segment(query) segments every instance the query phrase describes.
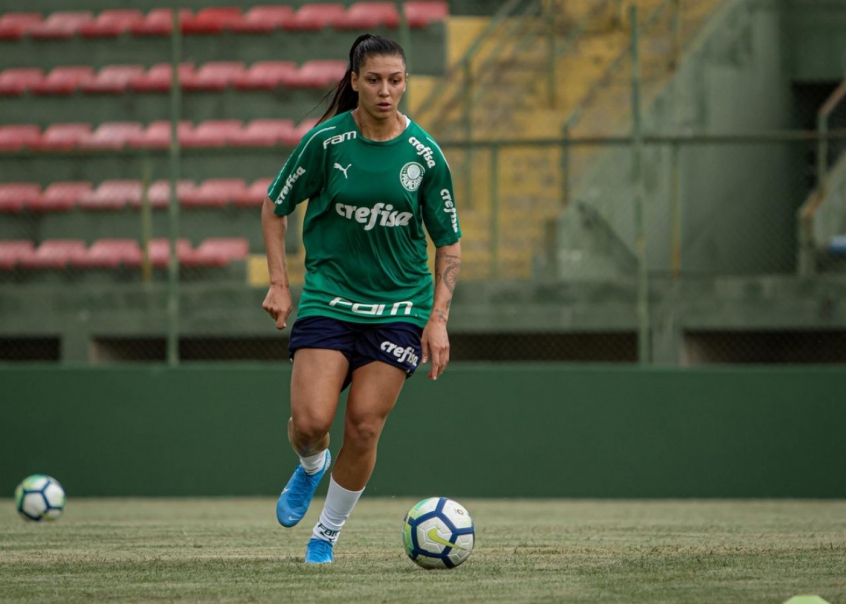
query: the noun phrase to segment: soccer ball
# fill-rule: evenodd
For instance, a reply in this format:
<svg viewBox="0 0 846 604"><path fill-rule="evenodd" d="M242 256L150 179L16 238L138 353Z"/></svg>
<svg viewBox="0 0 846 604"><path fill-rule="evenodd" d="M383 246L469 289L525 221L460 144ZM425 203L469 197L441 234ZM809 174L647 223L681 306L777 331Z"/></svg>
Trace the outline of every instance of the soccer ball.
<svg viewBox="0 0 846 604"><path fill-rule="evenodd" d="M475 542L475 528L472 518L464 507L455 501L442 497L424 499L416 504L405 516L402 532L405 549L409 557L420 566L427 569L454 568L468 559Z"/></svg>
<svg viewBox="0 0 846 604"><path fill-rule="evenodd" d="M55 520L60 517L64 509L66 501L66 496L61 484L50 476L37 474L25 478L17 487L15 491L15 498L16 508L22 517L30 521Z"/></svg>

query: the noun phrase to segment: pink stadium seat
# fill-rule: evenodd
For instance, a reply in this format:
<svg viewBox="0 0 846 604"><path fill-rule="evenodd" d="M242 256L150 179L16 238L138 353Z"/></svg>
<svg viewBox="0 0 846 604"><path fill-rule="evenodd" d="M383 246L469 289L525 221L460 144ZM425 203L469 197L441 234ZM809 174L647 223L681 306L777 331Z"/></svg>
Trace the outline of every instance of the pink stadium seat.
<svg viewBox="0 0 846 604"><path fill-rule="evenodd" d="M236 197L244 193L247 189L245 182L240 179L209 179L201 184L198 188L180 197L181 203L187 207L222 207L233 201Z"/></svg>
<svg viewBox="0 0 846 604"><path fill-rule="evenodd" d="M35 24L28 29L26 34L35 39L68 39L74 36L82 25L93 21L93 17L91 13L87 11L78 11L74 12L56 12L49 15L46 20L38 24Z"/></svg>
<svg viewBox="0 0 846 604"><path fill-rule="evenodd" d="M39 199L30 201L29 205L30 209L35 212L55 212L68 211L77 205L82 198L90 193L91 189L91 184L86 182L58 182L50 185L45 190Z"/></svg>
<svg viewBox="0 0 846 604"><path fill-rule="evenodd" d="M341 4L307 4L302 6L296 13L291 21L282 24L283 29L294 31L317 31L333 25L336 20L343 17L345 13L345 7Z"/></svg>
<svg viewBox="0 0 846 604"><path fill-rule="evenodd" d="M120 149L127 145L128 141L131 136L139 136L143 134L144 130L143 126L139 123L133 122L108 122L101 125L90 135L82 138L79 142L78 147L82 149L89 149L93 150L102 149Z"/></svg>
<svg viewBox="0 0 846 604"><path fill-rule="evenodd" d="M152 184L148 192L148 198L150 203L153 208L158 209L168 208L170 201L170 182L167 180L159 180ZM192 181L186 180L181 180L177 182L177 198L181 199L190 194L196 190L196 186ZM140 197L138 202L131 202L131 205L136 206L140 205Z"/></svg>
<svg viewBox="0 0 846 604"><path fill-rule="evenodd" d="M235 87L242 90L272 90L284 86L296 78L297 68L295 63L288 61L266 61L254 63L250 68L235 79Z"/></svg>
<svg viewBox="0 0 846 604"><path fill-rule="evenodd" d="M293 20L294 12L292 7L283 5L284 6L257 6L248 10L239 21L232 23L231 30L240 33L269 33L274 30L280 28L285 24Z"/></svg>
<svg viewBox="0 0 846 604"><path fill-rule="evenodd" d="M449 10L448 3L444 1L410 1L405 3L404 8L409 27L414 28L420 28L428 26L432 22L446 20L449 14Z"/></svg>
<svg viewBox="0 0 846 604"><path fill-rule="evenodd" d="M130 88L137 92L170 92L172 81L172 69L169 63L155 64L146 74L140 74L134 77L130 81ZM191 63L181 63L178 70L181 82L184 78L194 74L194 65Z"/></svg>
<svg viewBox="0 0 846 604"><path fill-rule="evenodd" d="M22 68L18 69L7 69L0 74L0 96L17 96L21 95L27 91L34 85L42 81L44 77L43 69L38 68Z"/></svg>
<svg viewBox="0 0 846 604"><path fill-rule="evenodd" d="M209 8L201 9L197 14L182 21L182 31L187 34L217 34L226 29L230 29L233 25L241 20L241 9L237 7L213 7Z"/></svg>
<svg viewBox="0 0 846 604"><path fill-rule="evenodd" d="M301 121L293 131L291 140L285 141L289 146L296 146L307 132L308 133L317 123L318 118L309 118Z"/></svg>
<svg viewBox="0 0 846 604"><path fill-rule="evenodd" d="M245 71L244 63L240 62L211 62L202 66L197 72L179 76L184 89L189 90L220 91L225 89L236 81Z"/></svg>
<svg viewBox="0 0 846 604"><path fill-rule="evenodd" d="M397 28L399 24L399 15L396 6L393 2L359 2L351 5L343 16L335 20L333 24L336 29L355 30L364 30L377 27Z"/></svg>
<svg viewBox="0 0 846 604"><path fill-rule="evenodd" d="M48 240L41 243L35 252L20 259L19 266L30 269L65 269L70 261L87 253L84 241L78 240Z"/></svg>
<svg viewBox="0 0 846 604"><path fill-rule="evenodd" d="M42 22L42 16L38 13L6 13L0 16L0 39L11 40L19 40L32 27Z"/></svg>
<svg viewBox="0 0 846 604"><path fill-rule="evenodd" d="M270 178L263 178L255 181L252 185L233 200L234 205L240 207L252 207L261 206L267 196L267 191L274 179Z"/></svg>
<svg viewBox="0 0 846 604"><path fill-rule="evenodd" d="M23 208L40 199L41 192L41 188L38 184L30 183L4 183L0 185L0 212L21 212Z"/></svg>
<svg viewBox="0 0 846 604"><path fill-rule="evenodd" d="M347 63L343 61L331 60L312 60L305 63L301 66L294 81L288 86L294 88L305 88L320 89L325 88L339 81L346 74Z"/></svg>
<svg viewBox="0 0 846 604"><path fill-rule="evenodd" d="M142 22L131 25L130 30L133 35L138 36L170 36L172 28L172 9L168 8L152 9ZM189 9L180 9L180 23L184 23L189 18L193 15Z"/></svg>
<svg viewBox="0 0 846 604"><path fill-rule="evenodd" d="M203 241L194 252L191 257L185 259L183 263L187 266L212 267L219 267L226 266L232 260L245 259L249 252L249 244L246 239L238 238L214 238Z"/></svg>
<svg viewBox="0 0 846 604"><path fill-rule="evenodd" d="M61 124L51 124L33 147L42 150L55 151L68 150L77 147L80 141L85 138L91 136L92 128L90 124L82 123L65 123Z"/></svg>
<svg viewBox="0 0 846 604"><path fill-rule="evenodd" d="M153 239L149 241L149 253L150 261L153 267L161 269L168 267L170 255L170 241L167 239ZM180 262L193 259L194 251L189 241L184 239L179 239L177 242L177 256ZM136 260L130 260L125 263L129 266L141 267L141 257Z"/></svg>
<svg viewBox="0 0 846 604"><path fill-rule="evenodd" d="M0 270L12 270L18 265L21 260L28 258L34 254L34 246L31 241L19 240L7 240L5 241L0 241Z"/></svg>
<svg viewBox="0 0 846 604"><path fill-rule="evenodd" d="M293 134L293 121L285 119L278 120L254 120L249 123L245 129L231 135L229 143L234 146L275 146L290 138Z"/></svg>
<svg viewBox="0 0 846 604"><path fill-rule="evenodd" d="M170 144L171 122L162 120L151 123L144 132L130 134L127 140L129 147L141 149L161 149L168 148ZM190 122L186 121L181 121L178 125L178 135L180 142L186 134L192 132L193 128Z"/></svg>
<svg viewBox="0 0 846 604"><path fill-rule="evenodd" d="M24 148L31 148L37 145L41 138L41 133L40 128L36 125L12 125L10 126L0 126L0 151L17 151Z"/></svg>
<svg viewBox="0 0 846 604"><path fill-rule="evenodd" d="M230 137L237 134L242 128L241 122L237 120L209 120L198 125L194 131L184 133L184 137L180 137L182 145L187 148L210 147L224 147L228 142Z"/></svg>
<svg viewBox="0 0 846 604"><path fill-rule="evenodd" d="M80 89L86 93L99 93L120 94L125 92L133 78L144 75L145 71L144 67L140 65L116 65L102 68L94 79L80 85Z"/></svg>
<svg viewBox="0 0 846 604"><path fill-rule="evenodd" d="M123 180L104 181L96 190L90 192L81 198L79 202L79 207L84 210L122 210L130 204L136 205L140 204L142 189L141 183L137 181Z"/></svg>
<svg viewBox="0 0 846 604"><path fill-rule="evenodd" d="M143 257L139 243L134 240L112 239L102 239L94 242L88 250L81 254L75 254L70 260L71 265L78 268L104 268L115 269L122 265L131 266L139 266L142 262Z"/></svg>
<svg viewBox="0 0 846 604"><path fill-rule="evenodd" d="M69 95L74 93L78 87L93 80L94 76L93 68L89 66L72 66L68 67L55 67L41 82L35 83L30 87L33 93L41 95Z"/></svg>
<svg viewBox="0 0 846 604"><path fill-rule="evenodd" d="M141 24L144 20L144 16L139 10L133 9L114 9L101 12L93 22L83 24L79 29L79 33L82 37L91 38L117 37L126 32L135 24Z"/></svg>

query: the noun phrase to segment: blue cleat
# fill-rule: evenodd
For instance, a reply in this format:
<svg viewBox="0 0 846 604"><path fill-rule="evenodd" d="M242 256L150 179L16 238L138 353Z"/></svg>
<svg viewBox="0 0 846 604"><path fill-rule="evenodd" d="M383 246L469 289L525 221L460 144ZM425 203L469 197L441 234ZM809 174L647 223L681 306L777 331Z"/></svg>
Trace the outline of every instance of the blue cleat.
<svg viewBox="0 0 846 604"><path fill-rule="evenodd" d="M323 564L332 563L334 559L333 552L333 544L324 540L316 538L312 538L307 545L305 560L305 564Z"/></svg>
<svg viewBox="0 0 846 604"><path fill-rule="evenodd" d="M300 464L297 468L280 495L277 505L277 518L280 524L285 527L293 527L303 518L307 511L319 483L331 463L331 455L327 449L323 468L314 474L308 475Z"/></svg>

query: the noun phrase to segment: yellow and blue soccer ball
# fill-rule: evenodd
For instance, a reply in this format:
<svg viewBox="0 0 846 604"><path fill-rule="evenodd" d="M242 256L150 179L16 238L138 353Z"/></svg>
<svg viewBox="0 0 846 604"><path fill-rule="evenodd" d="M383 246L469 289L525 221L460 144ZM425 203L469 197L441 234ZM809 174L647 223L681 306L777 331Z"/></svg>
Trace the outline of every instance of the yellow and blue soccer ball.
<svg viewBox="0 0 846 604"><path fill-rule="evenodd" d="M452 569L466 561L472 551L475 541L475 528L473 520L467 510L456 501L442 497L434 497L419 501L405 516L402 532L405 551L414 562L426 569Z"/></svg>
<svg viewBox="0 0 846 604"><path fill-rule="evenodd" d="M22 517L30 521L55 520L60 517L64 509L66 501L65 492L60 483L48 475L35 474L25 478L17 487L15 491L15 501L16 509Z"/></svg>

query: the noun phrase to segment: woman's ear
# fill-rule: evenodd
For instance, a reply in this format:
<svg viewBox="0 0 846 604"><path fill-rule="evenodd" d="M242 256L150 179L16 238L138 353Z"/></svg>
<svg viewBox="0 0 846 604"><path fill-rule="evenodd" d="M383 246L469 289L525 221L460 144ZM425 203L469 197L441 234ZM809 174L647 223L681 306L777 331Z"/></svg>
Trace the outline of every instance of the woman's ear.
<svg viewBox="0 0 846 604"><path fill-rule="evenodd" d="M351 72L351 86L352 88L355 92L359 92L358 87L358 77L356 73L355 72Z"/></svg>

